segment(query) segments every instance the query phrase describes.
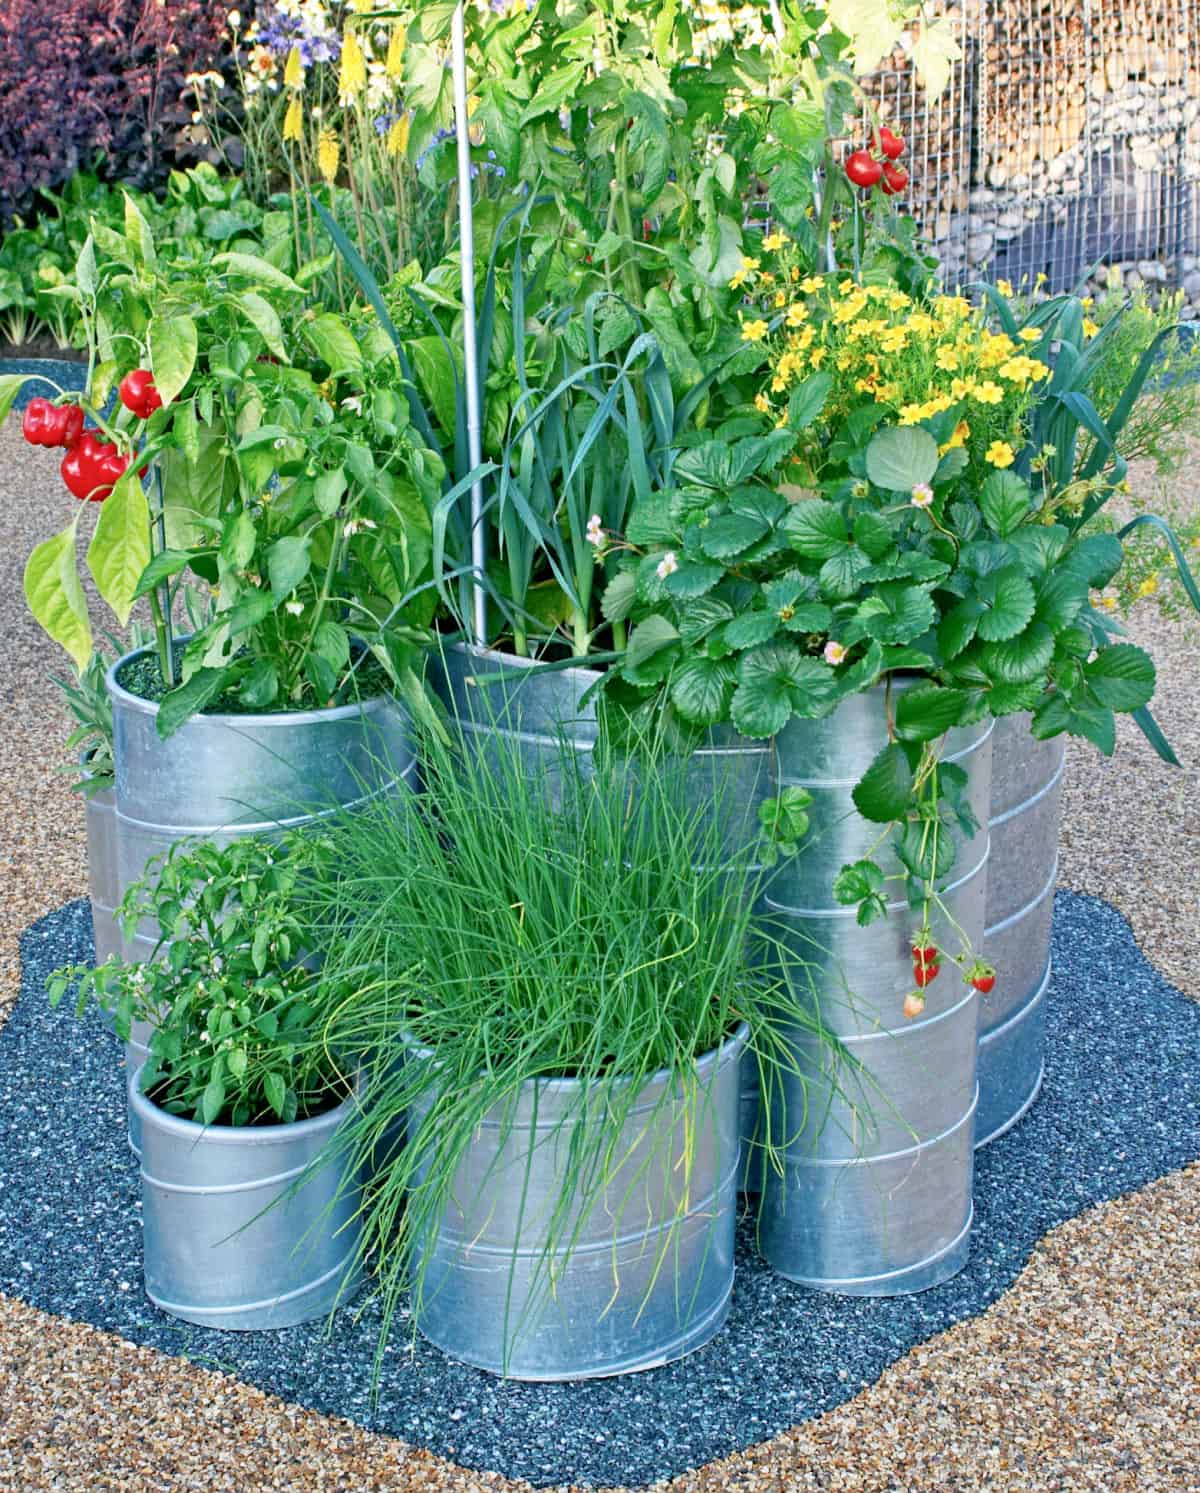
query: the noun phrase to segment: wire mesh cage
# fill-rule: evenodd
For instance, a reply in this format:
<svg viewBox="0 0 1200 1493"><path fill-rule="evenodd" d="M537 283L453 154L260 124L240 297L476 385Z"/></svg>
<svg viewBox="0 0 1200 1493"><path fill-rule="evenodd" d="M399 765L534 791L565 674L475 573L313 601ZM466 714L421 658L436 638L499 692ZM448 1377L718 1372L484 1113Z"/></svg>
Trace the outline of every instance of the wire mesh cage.
<svg viewBox="0 0 1200 1493"><path fill-rule="evenodd" d="M1153 295L1182 288L1187 319L1200 319L1200 0L975 0L965 9L946 7L958 20L964 56L946 93L931 106L916 86L908 56L900 49L867 85L888 121L909 139L913 182L908 206L938 247L948 283L981 278L1038 281L1053 293L1076 286L1098 265L1097 283L1145 284Z"/></svg>

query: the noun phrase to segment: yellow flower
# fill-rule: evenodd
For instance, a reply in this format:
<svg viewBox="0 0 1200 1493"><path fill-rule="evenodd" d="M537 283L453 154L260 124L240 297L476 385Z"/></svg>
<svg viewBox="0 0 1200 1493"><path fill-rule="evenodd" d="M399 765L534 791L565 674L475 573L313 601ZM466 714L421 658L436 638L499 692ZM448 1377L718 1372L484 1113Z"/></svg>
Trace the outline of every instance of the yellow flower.
<svg viewBox="0 0 1200 1493"><path fill-rule="evenodd" d="M285 114L282 130L282 138L284 142L297 142L302 139L304 110L299 96L291 98Z"/></svg>
<svg viewBox="0 0 1200 1493"><path fill-rule="evenodd" d="M932 335L937 329L937 325L933 318L922 312L915 312L908 317L906 324L908 330L922 336Z"/></svg>
<svg viewBox="0 0 1200 1493"><path fill-rule="evenodd" d="M340 158L340 149L336 134L332 129L327 128L322 130L318 138L317 155L318 166L321 174L328 183L332 183L337 175Z"/></svg>
<svg viewBox="0 0 1200 1493"><path fill-rule="evenodd" d="M1001 386L990 380L986 380L975 387L970 396L980 403L996 405L1002 402L1004 397L1004 391Z"/></svg>
<svg viewBox="0 0 1200 1493"><path fill-rule="evenodd" d="M775 277L770 271L763 271L760 276L761 283L765 286L774 285Z"/></svg>
<svg viewBox="0 0 1200 1493"><path fill-rule="evenodd" d="M769 413L772 407L770 401L764 394L760 392L755 397L754 403L756 408L762 413Z"/></svg>
<svg viewBox="0 0 1200 1493"><path fill-rule="evenodd" d="M1140 583L1137 593L1139 597L1147 597L1155 594L1159 588L1158 576L1157 572L1153 572Z"/></svg>
<svg viewBox="0 0 1200 1493"><path fill-rule="evenodd" d="M1002 469L1011 466L1016 457L1012 447L1009 443L998 440L993 440L985 453L985 460L992 465Z"/></svg>
<svg viewBox="0 0 1200 1493"><path fill-rule="evenodd" d="M867 303L867 297L859 291L845 298L835 307L833 319L837 324L843 324L855 318L865 307Z"/></svg>
<svg viewBox="0 0 1200 1493"><path fill-rule="evenodd" d="M763 249L768 252L777 252L790 242L788 235L779 229L764 237L762 245Z"/></svg>
<svg viewBox="0 0 1200 1493"><path fill-rule="evenodd" d="M1035 327L1026 327L1021 329L1018 335L1024 341L1030 343L1040 341L1042 334L1040 329Z"/></svg>
<svg viewBox="0 0 1200 1493"><path fill-rule="evenodd" d="M1046 283L1048 279L1048 275L1044 272L1039 271L1035 277L1035 285L1040 286Z"/></svg>
<svg viewBox="0 0 1200 1493"><path fill-rule="evenodd" d="M823 346L816 346L811 348L808 355L810 364L814 369L819 368L821 363L824 359L826 350Z"/></svg>
<svg viewBox="0 0 1200 1493"><path fill-rule="evenodd" d="M783 290L778 290L775 294L773 304L778 309L783 308L787 302L787 296Z"/></svg>
<svg viewBox="0 0 1200 1493"><path fill-rule="evenodd" d="M793 266L790 273L791 280L794 282L799 281L800 277L800 271L798 266Z"/></svg>
<svg viewBox="0 0 1200 1493"><path fill-rule="evenodd" d="M965 421L959 421L949 440L939 447L939 455L943 456L950 450L964 447L970 432L969 424Z"/></svg>
<svg viewBox="0 0 1200 1493"><path fill-rule="evenodd" d="M1100 329L1099 325L1094 321L1088 318L1083 318L1082 327L1085 338L1089 339L1096 336Z"/></svg>
<svg viewBox="0 0 1200 1493"><path fill-rule="evenodd" d="M952 346L944 345L939 348L935 357L936 366L943 371L954 372L960 365L959 355Z"/></svg>
<svg viewBox="0 0 1200 1493"><path fill-rule="evenodd" d="M1081 298L1080 304L1083 309L1091 309L1094 305L1094 297L1090 296L1086 296Z"/></svg>
<svg viewBox="0 0 1200 1493"><path fill-rule="evenodd" d="M818 276L808 276L801 281L799 285L800 291L804 294L815 294L821 291L824 286L824 282L822 278Z"/></svg>
<svg viewBox="0 0 1200 1493"><path fill-rule="evenodd" d="M1011 298L1014 294L1012 283L1005 279L998 279L996 282L996 288L1002 295Z"/></svg>
<svg viewBox="0 0 1200 1493"><path fill-rule="evenodd" d="M284 87L293 90L299 90L303 88L304 82L304 73L300 49L294 45L290 50L287 57L284 73Z"/></svg>
<svg viewBox="0 0 1200 1493"><path fill-rule="evenodd" d="M908 404L901 407L899 411L899 424L904 426L917 424L923 417L922 411L923 407L918 404Z"/></svg>
<svg viewBox="0 0 1200 1493"><path fill-rule="evenodd" d="M1117 598L1109 594L1101 595L1100 602L1102 607L1107 610L1115 610L1117 606Z"/></svg>
<svg viewBox="0 0 1200 1493"><path fill-rule="evenodd" d="M410 130L410 120L408 114L402 114L393 121L389 127L385 143L387 154L393 157L404 154L407 148Z"/></svg>
<svg viewBox="0 0 1200 1493"><path fill-rule="evenodd" d="M856 290L856 282L851 278L847 278L839 282L838 289L840 295L845 296L853 294Z"/></svg>
<svg viewBox="0 0 1200 1493"><path fill-rule="evenodd" d="M806 321L808 314L807 308L802 303L794 302L788 307L785 320L788 327L799 327Z"/></svg>
<svg viewBox="0 0 1200 1493"><path fill-rule="evenodd" d="M977 381L973 378L966 379L956 378L951 381L951 393L954 399L959 400L967 398L974 394L978 386Z"/></svg>
<svg viewBox="0 0 1200 1493"><path fill-rule="evenodd" d="M367 79L365 61L361 45L354 29L349 27L344 34L341 57L341 67L339 77L339 101L343 104L349 103L365 87Z"/></svg>
<svg viewBox="0 0 1200 1493"><path fill-rule="evenodd" d="M768 324L765 320L758 319L742 324L741 339L746 342L755 342L763 340L767 335L769 329Z"/></svg>
<svg viewBox="0 0 1200 1493"><path fill-rule="evenodd" d="M406 28L403 24L393 26L390 34L386 58L386 73L389 78L398 79L402 76L403 68L403 59L407 36Z"/></svg>

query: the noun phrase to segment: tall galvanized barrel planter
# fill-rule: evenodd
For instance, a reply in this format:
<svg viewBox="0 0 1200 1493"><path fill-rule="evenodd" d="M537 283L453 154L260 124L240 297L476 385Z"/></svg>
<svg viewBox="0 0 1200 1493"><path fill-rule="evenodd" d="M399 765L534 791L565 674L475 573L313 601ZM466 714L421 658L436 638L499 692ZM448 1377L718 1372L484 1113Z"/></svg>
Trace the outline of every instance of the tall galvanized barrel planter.
<svg viewBox="0 0 1200 1493"><path fill-rule="evenodd" d="M406 718L397 701L387 695L331 709L265 714L206 714L193 717L164 742L156 731L157 705L130 692L121 681L126 667L149 650L137 650L114 663L106 677L113 708L117 893L142 876L148 861L181 840L197 836L224 844L236 837L301 828L373 794L407 791L414 783L416 766ZM125 959L142 962L153 955L158 929L147 919L122 948ZM128 1044L127 1059L131 1069L146 1059L148 1032L143 1030ZM130 1142L137 1150L136 1115L130 1111Z"/></svg>
<svg viewBox="0 0 1200 1493"><path fill-rule="evenodd" d="M96 963L101 964L111 955L121 953L122 937L115 919L115 909L121 899L117 857L116 814L115 790L109 788L94 794L85 801L89 885Z"/></svg>
<svg viewBox="0 0 1200 1493"><path fill-rule="evenodd" d="M643 1086L611 1140L612 1170L585 1206L575 1206L564 1234L571 1244L548 1259L547 1226L560 1205L563 1182L582 1123L589 1155L595 1127L613 1123L573 1079L532 1081L483 1121L459 1167L446 1207L422 1250L424 1276L415 1319L421 1332L448 1355L489 1371L527 1380L574 1380L648 1369L679 1358L709 1342L725 1321L731 1300L739 1149L739 1064L748 1034L744 1025L720 1048L697 1060L692 1080L661 1072ZM425 1110L418 1106L409 1122L412 1143Z"/></svg>
<svg viewBox="0 0 1200 1493"><path fill-rule="evenodd" d="M1036 1098L1044 1072L1045 998L1051 975L1050 940L1062 810L1061 799L1065 760L1065 738L1038 741L1030 734L1028 714L998 719L994 733L990 835L991 847L984 957L997 968L997 985L981 1005L979 1067L980 1101L976 1127L977 1145L985 1144L1016 1124Z"/></svg>
<svg viewBox="0 0 1200 1493"><path fill-rule="evenodd" d="M345 1183L345 1173L337 1161L317 1169L286 1199L350 1112L350 1101L313 1118L289 1124L239 1127L203 1125L166 1113L141 1092L139 1069L128 1081L128 1099L142 1138L141 1169L146 1293L155 1305L172 1316L207 1327L236 1330L285 1328L322 1316L356 1287L359 1190Z"/></svg>
<svg viewBox="0 0 1200 1493"><path fill-rule="evenodd" d="M887 739L884 688L880 687L845 702L823 721L793 721L777 739L776 784L804 786L814 797L810 841L768 889L769 911L791 951L808 962L795 987L841 1050L798 1029L788 1034L802 1077L782 1072L768 1101L772 1145L781 1145L786 1163L782 1174L766 1169L760 1237L765 1257L779 1273L813 1288L858 1295L890 1295L924 1290L955 1274L967 1261L972 1213L978 997L949 962L927 990L924 1012L910 1021L902 1014L905 995L913 989L911 939L915 917L898 886L886 918L860 928L853 909L836 906L830 890L840 865L867 856L880 831L854 810L850 791ZM982 944L985 922L989 790L992 722L950 733L942 756L968 772L970 803L982 829L961 844L942 900L977 950ZM944 914L932 918L938 946L956 953L959 941Z"/></svg>

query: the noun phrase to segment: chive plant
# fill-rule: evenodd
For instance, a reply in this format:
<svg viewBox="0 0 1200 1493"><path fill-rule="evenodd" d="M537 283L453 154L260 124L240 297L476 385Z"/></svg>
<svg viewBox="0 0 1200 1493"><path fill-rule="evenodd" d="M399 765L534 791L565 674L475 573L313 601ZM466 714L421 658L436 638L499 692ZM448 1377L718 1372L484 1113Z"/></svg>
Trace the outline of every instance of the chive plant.
<svg viewBox="0 0 1200 1493"><path fill-rule="evenodd" d="M329 1014L325 1038L331 1049L365 1053L357 1114L337 1136L352 1176L363 1166L377 1178L363 1211L363 1255L370 1258L382 1303L383 1345L405 1292L419 1323L427 1255L482 1121L498 1125L502 1144L530 1136L528 1110L544 1080L577 1079L554 1134L563 1166L556 1196L537 1213L538 1278L532 1301L504 1331L509 1346L546 1304L586 1217L630 1156L627 1123L637 1108L639 1170L626 1199L662 1174L662 1196L681 1200L654 1243L656 1272L667 1264L688 1204L678 1181L711 1128L711 1095L696 1063L743 1027L766 1092L797 1060L783 1033L813 1032L809 1062L830 1056L802 963L785 957L753 919L755 838L686 763L644 744L638 756L599 753L587 762L564 749L555 764L537 769L499 736L480 754L430 738L424 742L421 797L374 800L334 826L331 863L338 873L313 891L331 985L353 992ZM788 1129L800 1130L807 1116L788 1114Z"/></svg>

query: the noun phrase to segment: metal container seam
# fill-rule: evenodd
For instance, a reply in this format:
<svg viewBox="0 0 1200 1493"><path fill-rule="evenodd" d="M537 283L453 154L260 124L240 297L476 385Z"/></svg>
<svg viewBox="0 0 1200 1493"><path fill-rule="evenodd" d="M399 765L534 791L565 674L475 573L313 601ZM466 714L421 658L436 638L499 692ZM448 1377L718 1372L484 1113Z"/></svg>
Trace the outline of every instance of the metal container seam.
<svg viewBox="0 0 1200 1493"><path fill-rule="evenodd" d="M824 1158L807 1155L795 1156L789 1155L787 1164L807 1167L832 1168L849 1168L878 1165L917 1156L922 1152L930 1149L956 1134L965 1125L972 1122L979 1102L980 1089L977 1081L971 1104L961 1117L951 1126L936 1136L921 1141L915 1146L892 1152L845 1158Z"/></svg>

